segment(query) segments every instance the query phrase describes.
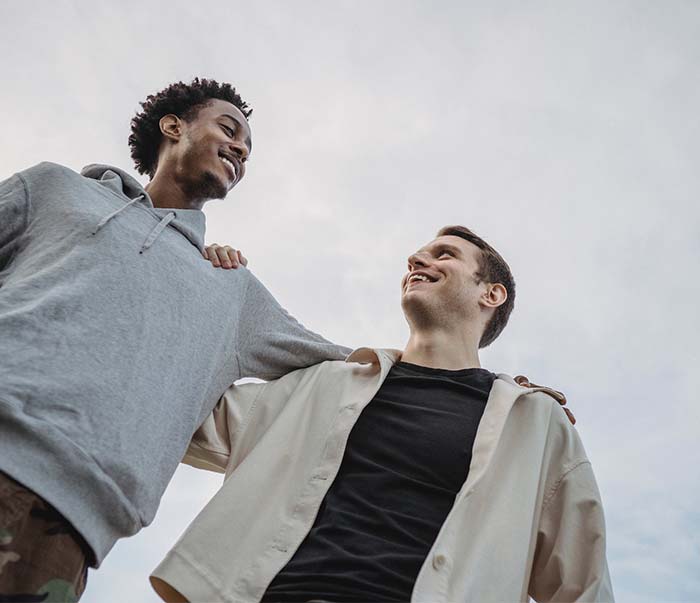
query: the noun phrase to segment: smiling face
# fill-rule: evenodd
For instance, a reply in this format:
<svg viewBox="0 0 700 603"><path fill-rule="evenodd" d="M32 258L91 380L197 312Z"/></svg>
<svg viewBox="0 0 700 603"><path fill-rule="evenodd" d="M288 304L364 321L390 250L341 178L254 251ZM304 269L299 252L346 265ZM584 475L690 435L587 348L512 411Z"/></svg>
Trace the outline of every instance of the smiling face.
<svg viewBox="0 0 700 603"><path fill-rule="evenodd" d="M225 197L228 192L245 176L245 164L251 152L251 133L247 120L240 110L231 103L218 99L213 99L197 110L191 118L181 119L173 115L165 116L160 122L165 138L171 143L168 150L159 160L159 170L163 161L172 163L174 177L190 198L205 200Z"/></svg>
<svg viewBox="0 0 700 603"><path fill-rule="evenodd" d="M480 277L480 260L482 251L475 245L457 236L448 235L439 237L413 254L408 259L408 271L402 279L402 307L410 325L417 327L462 328L466 326L481 330L491 314L489 295L494 285L482 281Z"/></svg>

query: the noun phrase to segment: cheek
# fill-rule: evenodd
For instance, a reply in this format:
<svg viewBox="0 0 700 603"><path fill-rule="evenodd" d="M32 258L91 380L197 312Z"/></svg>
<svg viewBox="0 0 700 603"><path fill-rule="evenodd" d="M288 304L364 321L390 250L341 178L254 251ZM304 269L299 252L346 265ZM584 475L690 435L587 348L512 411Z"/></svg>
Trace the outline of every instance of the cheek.
<svg viewBox="0 0 700 603"><path fill-rule="evenodd" d="M209 147L212 145L208 145L205 139L195 133L187 139L185 148L183 150L185 155L193 158L197 158L209 153Z"/></svg>
<svg viewBox="0 0 700 603"><path fill-rule="evenodd" d="M191 135L190 141L193 147L196 147L200 152L209 151L218 145L218 132L203 128L198 129L193 131Z"/></svg>
<svg viewBox="0 0 700 603"><path fill-rule="evenodd" d="M450 295L461 304L473 305L474 297L472 292L467 285L466 280L458 277L449 283Z"/></svg>

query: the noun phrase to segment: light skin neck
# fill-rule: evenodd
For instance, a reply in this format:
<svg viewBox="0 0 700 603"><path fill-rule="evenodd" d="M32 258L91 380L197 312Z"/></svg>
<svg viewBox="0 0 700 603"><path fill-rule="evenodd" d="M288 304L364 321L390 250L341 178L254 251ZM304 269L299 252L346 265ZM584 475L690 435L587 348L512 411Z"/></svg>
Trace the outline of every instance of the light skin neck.
<svg viewBox="0 0 700 603"><path fill-rule="evenodd" d="M419 329L411 328L411 333L407 344L401 358L402 361L426 367L456 370L481 367L478 352L479 335L468 331L450 330L433 328L429 329Z"/></svg>

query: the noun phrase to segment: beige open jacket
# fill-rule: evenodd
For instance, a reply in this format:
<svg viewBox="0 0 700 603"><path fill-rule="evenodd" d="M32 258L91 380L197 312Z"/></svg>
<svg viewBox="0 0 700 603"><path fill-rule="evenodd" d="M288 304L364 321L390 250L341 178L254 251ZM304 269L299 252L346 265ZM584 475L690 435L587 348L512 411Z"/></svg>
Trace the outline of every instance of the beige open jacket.
<svg viewBox="0 0 700 603"><path fill-rule="evenodd" d="M272 579L287 563L312 526L321 503L340 466L349 433L365 405L373 398L400 352L360 348L344 361L331 361L292 373L276 381L262 384L246 384L230 388L192 441L185 462L198 467L227 473L222 486L151 575L175 588L192 602L219 601L246 603L259 601ZM493 385L475 440L469 474L418 575L410 601L419 602L526 602L529 595L538 601L613 601L613 596L606 559L604 518L598 487L580 439L556 401L545 390L520 388L510 377L501 374Z"/></svg>

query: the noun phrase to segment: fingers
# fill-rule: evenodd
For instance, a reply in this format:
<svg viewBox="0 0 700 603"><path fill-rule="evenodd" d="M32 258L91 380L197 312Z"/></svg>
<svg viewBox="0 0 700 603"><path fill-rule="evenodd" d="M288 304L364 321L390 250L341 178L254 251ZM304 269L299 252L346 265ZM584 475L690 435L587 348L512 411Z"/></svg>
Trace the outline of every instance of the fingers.
<svg viewBox="0 0 700 603"><path fill-rule="evenodd" d="M572 412L567 408L563 408L563 409L572 425L576 425L576 420Z"/></svg>
<svg viewBox="0 0 700 603"><path fill-rule="evenodd" d="M210 261L214 267L221 267L220 261L216 252L217 245L216 244L205 247L203 254L204 258Z"/></svg>
<svg viewBox="0 0 700 603"><path fill-rule="evenodd" d="M226 269L236 269L240 266L247 266L248 262L247 258L243 255L241 251L235 249L230 246L221 246L217 244L213 244L206 247L203 252L203 257L211 262L214 267L220 267Z"/></svg>
<svg viewBox="0 0 700 603"><path fill-rule="evenodd" d="M221 266L226 269L237 268L238 264L237 257L233 260L231 256L231 252L234 251L229 245L221 247L222 246L217 246L216 251L218 257L221 263Z"/></svg>
<svg viewBox="0 0 700 603"><path fill-rule="evenodd" d="M547 392L556 399L558 403L562 406L566 404L566 399L563 393L556 390L550 389L552 388L547 388ZM534 384L531 384L532 387L542 387Z"/></svg>
<svg viewBox="0 0 700 603"><path fill-rule="evenodd" d="M518 385L525 387L536 388L545 387L529 381L528 377L521 375L517 375L514 379ZM551 394L561 405L565 405L567 401L565 395L561 392L548 387L546 388Z"/></svg>
<svg viewBox="0 0 700 603"><path fill-rule="evenodd" d="M546 388L548 393L563 407L568 403L564 393L550 388ZM514 379L517 384L524 387L533 388L538 388L543 386L530 382L526 376L518 375ZM571 423L575 425L576 420L573 414L566 408L564 409Z"/></svg>

